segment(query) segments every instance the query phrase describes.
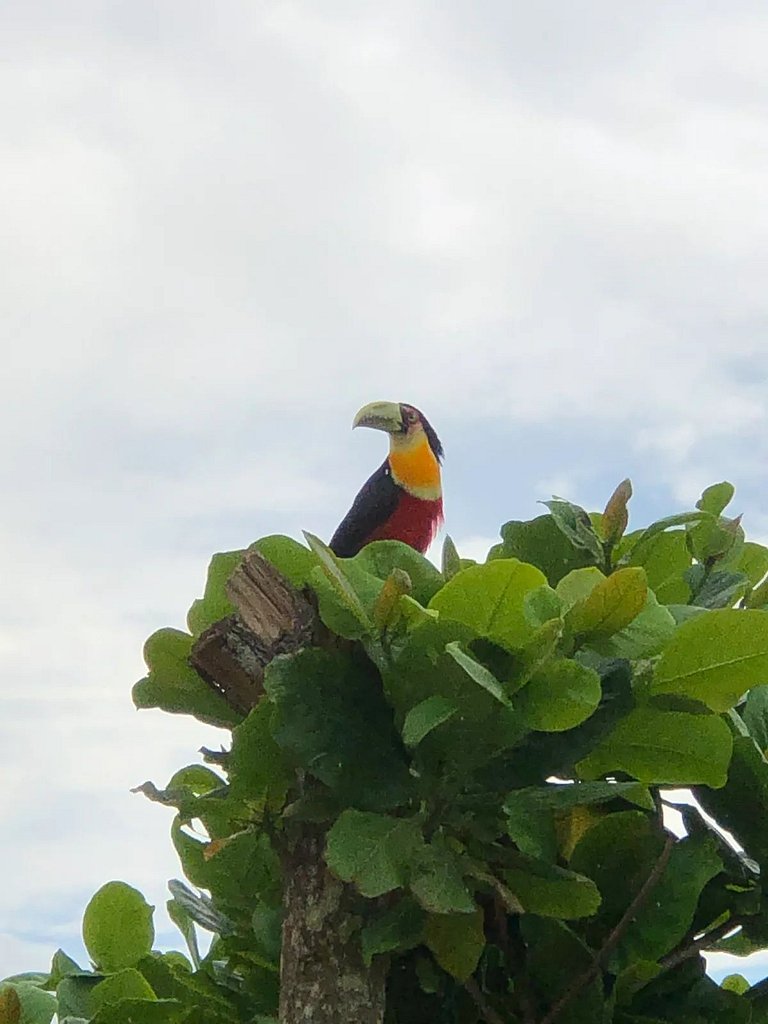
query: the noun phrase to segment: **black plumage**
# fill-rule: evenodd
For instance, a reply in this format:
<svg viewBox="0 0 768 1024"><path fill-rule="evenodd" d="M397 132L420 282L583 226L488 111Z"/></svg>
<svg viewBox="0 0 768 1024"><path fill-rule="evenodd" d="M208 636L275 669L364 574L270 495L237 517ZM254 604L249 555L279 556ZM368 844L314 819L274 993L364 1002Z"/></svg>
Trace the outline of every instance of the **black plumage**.
<svg viewBox="0 0 768 1024"><path fill-rule="evenodd" d="M385 461L369 478L358 493L349 511L335 532L330 542L330 548L338 557L352 557L361 549L374 531L388 520L397 507L402 491L392 478L389 462Z"/></svg>

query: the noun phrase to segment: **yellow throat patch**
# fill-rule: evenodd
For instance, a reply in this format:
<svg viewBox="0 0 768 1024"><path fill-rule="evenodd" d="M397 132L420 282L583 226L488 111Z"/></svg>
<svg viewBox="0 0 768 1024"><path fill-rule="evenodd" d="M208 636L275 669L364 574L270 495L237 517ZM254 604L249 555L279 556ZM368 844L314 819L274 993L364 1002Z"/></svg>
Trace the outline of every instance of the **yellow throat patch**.
<svg viewBox="0 0 768 1024"><path fill-rule="evenodd" d="M404 437L392 435L390 441L389 463L394 481L412 495L427 500L435 500L441 497L441 480L440 465L431 448L423 430L419 430Z"/></svg>

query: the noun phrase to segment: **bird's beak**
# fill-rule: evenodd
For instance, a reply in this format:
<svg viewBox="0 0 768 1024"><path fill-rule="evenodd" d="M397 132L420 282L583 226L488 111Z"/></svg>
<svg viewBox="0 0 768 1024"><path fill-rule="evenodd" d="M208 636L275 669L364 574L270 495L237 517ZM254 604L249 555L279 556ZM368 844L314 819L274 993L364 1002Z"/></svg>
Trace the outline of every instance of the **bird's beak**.
<svg viewBox="0 0 768 1024"><path fill-rule="evenodd" d="M373 402L360 409L353 420L353 428L363 426L384 431L391 434L402 432L404 426L401 409L399 403L385 402Z"/></svg>

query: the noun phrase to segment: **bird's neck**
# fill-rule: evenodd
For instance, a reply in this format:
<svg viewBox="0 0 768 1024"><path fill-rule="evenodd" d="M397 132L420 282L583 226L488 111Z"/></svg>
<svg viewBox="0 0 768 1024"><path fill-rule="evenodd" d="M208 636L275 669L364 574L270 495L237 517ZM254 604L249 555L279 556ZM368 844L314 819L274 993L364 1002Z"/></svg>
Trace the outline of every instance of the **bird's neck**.
<svg viewBox="0 0 768 1024"><path fill-rule="evenodd" d="M426 500L436 500L442 496L440 465L430 446L426 435L421 431L416 434L403 437L392 437L388 459L394 481L411 495Z"/></svg>

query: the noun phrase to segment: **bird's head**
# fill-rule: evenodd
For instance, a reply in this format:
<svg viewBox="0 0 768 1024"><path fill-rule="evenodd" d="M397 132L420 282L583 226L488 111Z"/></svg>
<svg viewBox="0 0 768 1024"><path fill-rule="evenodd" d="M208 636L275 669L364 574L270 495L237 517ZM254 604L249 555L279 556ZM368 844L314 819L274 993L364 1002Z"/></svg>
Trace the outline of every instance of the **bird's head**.
<svg viewBox="0 0 768 1024"><path fill-rule="evenodd" d="M415 496L432 499L441 495L440 466L443 455L443 447L436 433L424 415L413 406L405 403L373 402L360 409L354 418L353 427L364 426L384 431L389 434L390 446L388 461L395 481Z"/></svg>

